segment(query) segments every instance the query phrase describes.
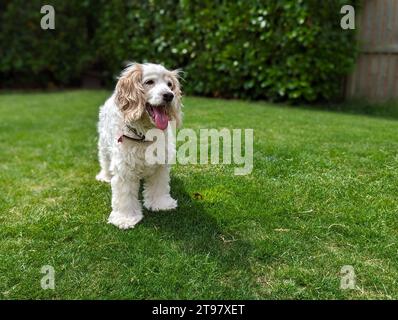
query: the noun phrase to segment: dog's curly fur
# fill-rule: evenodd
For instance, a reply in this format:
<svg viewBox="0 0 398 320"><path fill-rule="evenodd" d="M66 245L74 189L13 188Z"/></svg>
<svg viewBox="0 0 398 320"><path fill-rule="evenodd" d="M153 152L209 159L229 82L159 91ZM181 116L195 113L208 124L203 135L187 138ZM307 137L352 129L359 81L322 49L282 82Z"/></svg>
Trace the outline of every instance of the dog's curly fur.
<svg viewBox="0 0 398 320"><path fill-rule="evenodd" d="M120 76L113 94L100 109L98 128L99 137L98 148L101 171L96 177L97 180L111 183L112 193L112 211L109 217L108 222L122 229L132 228L143 218L142 209L138 194L141 180L144 179L144 206L148 209L154 211L175 209L178 203L170 196L169 175L169 166L165 164L149 164L145 158L145 152L149 142L136 141L129 139L119 140L127 124L145 134L148 130L156 127L156 123L148 110L149 106L164 106L168 119L176 121L178 127L181 123L181 91L178 76L178 70L170 71L160 65L131 63L127 66ZM175 148L171 139L167 139L167 148ZM169 126L164 131L166 138L172 134ZM164 97L168 94L173 100L165 102Z"/></svg>

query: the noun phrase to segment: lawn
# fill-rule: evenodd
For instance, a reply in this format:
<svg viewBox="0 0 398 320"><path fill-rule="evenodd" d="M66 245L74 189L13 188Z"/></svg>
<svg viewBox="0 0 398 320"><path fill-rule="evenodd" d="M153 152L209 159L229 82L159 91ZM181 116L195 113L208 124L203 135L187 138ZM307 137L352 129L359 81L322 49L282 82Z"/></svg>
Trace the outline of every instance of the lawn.
<svg viewBox="0 0 398 320"><path fill-rule="evenodd" d="M245 176L233 176L234 166L220 165L176 165L172 171L172 194L180 203L177 211L166 213L144 212L145 218L134 230L122 231L106 223L110 210L110 187L93 179L99 169L96 153L96 126L98 107L110 93L105 91L72 91L59 93L2 93L0 99L0 298L99 299L150 299L154 298L201 299L292 299L341 299L398 298L398 120L266 104L185 97L185 128L254 128L254 168L252 174ZM340 290L340 270L345 265L353 265L357 281L355 290ZM42 265L52 265L55 270L55 290L43 290L40 286Z"/></svg>

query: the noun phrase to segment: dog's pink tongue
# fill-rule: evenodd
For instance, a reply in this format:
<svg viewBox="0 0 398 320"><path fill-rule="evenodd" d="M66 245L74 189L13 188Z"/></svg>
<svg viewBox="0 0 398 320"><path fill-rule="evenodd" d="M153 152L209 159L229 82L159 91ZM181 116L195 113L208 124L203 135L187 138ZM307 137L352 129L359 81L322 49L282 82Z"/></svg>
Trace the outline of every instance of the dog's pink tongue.
<svg viewBox="0 0 398 320"><path fill-rule="evenodd" d="M166 129L168 125L168 122L169 120L164 107L154 107L153 109L154 113L154 117L155 123L157 127L158 128L162 130Z"/></svg>

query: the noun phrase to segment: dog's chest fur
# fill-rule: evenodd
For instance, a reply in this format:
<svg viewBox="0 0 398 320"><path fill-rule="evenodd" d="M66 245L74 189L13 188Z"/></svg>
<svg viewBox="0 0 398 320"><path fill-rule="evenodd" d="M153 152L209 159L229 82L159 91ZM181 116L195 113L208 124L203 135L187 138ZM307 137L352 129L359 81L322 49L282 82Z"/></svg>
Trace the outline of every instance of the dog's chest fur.
<svg viewBox="0 0 398 320"><path fill-rule="evenodd" d="M115 157L120 159L123 163L119 163L119 168L123 167L129 170L128 174L131 174L139 178L144 178L153 175L159 166L163 166L168 164L162 163L157 163L151 158L153 155L154 146L152 142L148 141L136 141L127 139L123 139L123 141L117 145L119 157ZM175 150L175 146L172 139L172 132L164 132L166 141L167 141L165 152L166 154L168 153L173 154ZM147 161L150 157L153 161ZM151 150L147 149L151 146Z"/></svg>

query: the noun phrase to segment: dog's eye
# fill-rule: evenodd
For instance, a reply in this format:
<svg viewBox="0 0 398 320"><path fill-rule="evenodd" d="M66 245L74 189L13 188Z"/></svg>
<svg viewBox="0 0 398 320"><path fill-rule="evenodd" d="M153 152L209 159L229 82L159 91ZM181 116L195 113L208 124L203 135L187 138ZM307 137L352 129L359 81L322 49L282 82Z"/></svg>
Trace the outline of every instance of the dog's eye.
<svg viewBox="0 0 398 320"><path fill-rule="evenodd" d="M170 89L172 86L172 82L169 81L167 84Z"/></svg>
<svg viewBox="0 0 398 320"><path fill-rule="evenodd" d="M154 81L152 80L147 80L146 82L145 80L145 85L153 85L154 83Z"/></svg>

